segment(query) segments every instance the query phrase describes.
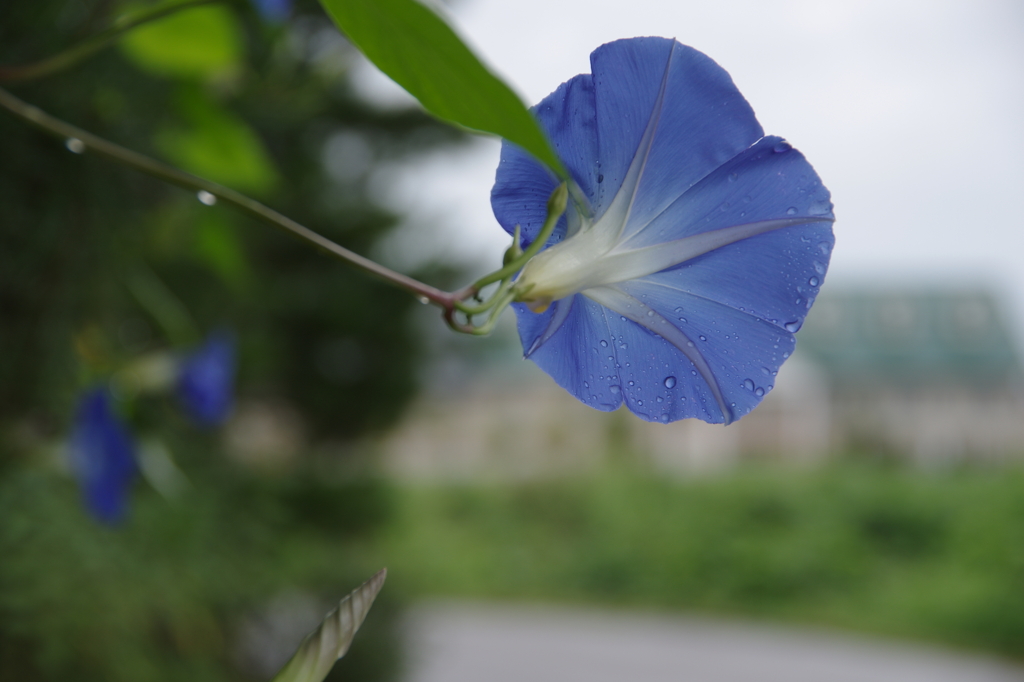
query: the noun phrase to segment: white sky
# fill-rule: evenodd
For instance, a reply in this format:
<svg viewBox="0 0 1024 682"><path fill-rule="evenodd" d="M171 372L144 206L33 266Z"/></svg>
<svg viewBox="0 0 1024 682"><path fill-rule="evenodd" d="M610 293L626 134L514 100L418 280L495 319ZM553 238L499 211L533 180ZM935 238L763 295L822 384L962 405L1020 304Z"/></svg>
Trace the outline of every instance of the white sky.
<svg viewBox="0 0 1024 682"><path fill-rule="evenodd" d="M729 71L769 134L783 135L807 156L833 194L837 241L829 277L834 281L924 286L966 283L990 285L1006 298L1018 320L1024 320L1023 218L1016 212L1018 199L1024 201L1024 2L1007 0L683 0L462 0L450 11L454 25L486 62L533 104L570 77L589 70L589 52L613 39L645 35L671 36L708 54ZM419 257L448 253L485 260L480 270L496 265L508 241L490 213L488 197L498 153L495 140L482 140L468 150L437 155L399 173L382 192L414 217L385 254L397 265L411 265ZM359 75L362 89L380 102L396 102L392 84L369 67Z"/></svg>

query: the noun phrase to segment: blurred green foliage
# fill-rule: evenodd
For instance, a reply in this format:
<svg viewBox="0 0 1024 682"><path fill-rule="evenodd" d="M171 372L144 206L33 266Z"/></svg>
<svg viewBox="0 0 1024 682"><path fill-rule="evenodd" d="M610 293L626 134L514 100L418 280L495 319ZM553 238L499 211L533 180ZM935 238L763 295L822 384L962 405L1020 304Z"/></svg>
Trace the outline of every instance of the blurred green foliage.
<svg viewBox="0 0 1024 682"><path fill-rule="evenodd" d="M190 77L216 76L225 72L241 68L244 58L241 32L231 11L223 6L213 5L200 7L169 16L157 22L145 25L127 34L121 41L122 48L138 66L157 74ZM133 5L126 5L127 10Z"/></svg>
<svg viewBox="0 0 1024 682"><path fill-rule="evenodd" d="M310 628L337 600L377 570L359 552L366 535L388 518L393 502L385 487L354 474L340 446L269 472L249 469L226 459L220 433L199 431L184 420L170 397L130 399L120 405L133 433L168 450L189 484L166 499L141 478L134 487L131 516L123 528L100 527L85 513L62 451L79 393L144 353L186 347L216 328L230 327L239 341L239 400L280 406L301 421L306 442L343 444L392 424L414 392L418 345L408 318L414 300L226 207L200 204L196 196L88 154L77 156L16 118L0 113L0 500L0 679L109 681L269 679L267 671L250 669L237 653L244 624L280 594L300 593L322 606ZM246 2L194 9L139 31L66 73L12 88L16 95L84 129L246 191L358 253L367 253L397 220L366 197L375 161L400 158L461 138L418 111L378 112L355 97L346 75L357 56L313 0L306 0L284 25L266 26ZM109 0L0 2L0 64L27 64L65 49L105 26L126 6ZM338 674L371 681L394 673L393 600L386 589ZM325 150L337 135L356 136L371 153L354 172L332 174Z"/></svg>
<svg viewBox="0 0 1024 682"><path fill-rule="evenodd" d="M417 594L597 603L668 610L684 609L834 626L987 650L1024 660L1024 470L983 469L938 473L874 465L842 463L817 470L749 468L709 478L671 481L622 466L582 479L498 485L406 486L395 499L401 501L377 551L388 559L395 585Z"/></svg>

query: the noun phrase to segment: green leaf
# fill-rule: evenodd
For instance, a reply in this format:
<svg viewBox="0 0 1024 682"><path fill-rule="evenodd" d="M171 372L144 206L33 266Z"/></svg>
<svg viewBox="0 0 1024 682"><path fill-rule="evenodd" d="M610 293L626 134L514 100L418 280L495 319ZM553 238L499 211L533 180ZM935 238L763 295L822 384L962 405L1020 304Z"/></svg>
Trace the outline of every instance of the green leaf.
<svg viewBox="0 0 1024 682"><path fill-rule="evenodd" d="M157 147L165 158L187 171L242 191L262 194L273 188L279 178L268 152L257 134L245 121L218 105L197 88L185 88L180 93L177 103L181 116L189 123L188 127L165 127L157 133L155 141Z"/></svg>
<svg viewBox="0 0 1024 682"><path fill-rule="evenodd" d="M182 11L136 29L125 35L121 42L122 51L141 68L156 74L195 78L207 77L230 70L238 65L242 56L242 38L234 17L227 8L219 6L203 6Z"/></svg>
<svg viewBox="0 0 1024 682"><path fill-rule="evenodd" d="M418 99L428 112L441 119L475 131L498 135L530 152L562 178L566 178L566 172L539 125L518 96L501 80L487 69L455 33L438 15L416 0L320 0L324 7L347 37L382 71Z"/></svg>
<svg viewBox="0 0 1024 682"><path fill-rule="evenodd" d="M294 655L271 682L322 682L337 660L345 654L386 579L386 568L376 574L341 600L338 607L328 613L319 627L305 638Z"/></svg>

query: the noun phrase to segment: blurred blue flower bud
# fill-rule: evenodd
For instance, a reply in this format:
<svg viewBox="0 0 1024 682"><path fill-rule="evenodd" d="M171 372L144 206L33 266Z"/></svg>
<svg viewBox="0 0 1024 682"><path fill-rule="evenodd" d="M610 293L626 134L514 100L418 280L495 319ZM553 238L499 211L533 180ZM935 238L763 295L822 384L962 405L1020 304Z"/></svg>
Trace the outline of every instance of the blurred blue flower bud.
<svg viewBox="0 0 1024 682"><path fill-rule="evenodd" d="M273 23L279 23L285 21L291 12L292 0L252 0L252 3L264 20Z"/></svg>
<svg viewBox="0 0 1024 682"><path fill-rule="evenodd" d="M93 388L80 397L69 446L72 467L80 482L87 507L96 518L105 523L114 524L123 519L127 511L129 490L136 471L134 445L126 429L118 420L112 411L110 394L106 388Z"/></svg>
<svg viewBox="0 0 1024 682"><path fill-rule="evenodd" d="M233 388L236 360L234 339L229 333L222 332L211 335L203 345L180 361L177 385L177 392L185 410L193 420L202 425L212 426L223 422L229 414L233 403Z"/></svg>

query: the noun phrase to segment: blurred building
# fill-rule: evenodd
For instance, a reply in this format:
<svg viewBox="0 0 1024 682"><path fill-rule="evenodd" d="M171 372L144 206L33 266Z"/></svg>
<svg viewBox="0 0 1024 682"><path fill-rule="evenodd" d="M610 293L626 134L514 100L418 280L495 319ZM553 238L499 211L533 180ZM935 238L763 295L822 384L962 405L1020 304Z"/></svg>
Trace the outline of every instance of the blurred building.
<svg viewBox="0 0 1024 682"><path fill-rule="evenodd" d="M386 464L395 474L422 477L514 477L572 472L599 465L603 458L627 451L649 459L660 469L685 473L725 468L743 459L817 460L844 451L881 453L926 464L1024 457L1024 380L1016 346L996 299L984 290L958 290L904 292L848 289L822 295L798 336L798 350L780 371L774 390L755 411L729 427L688 420L666 425L645 423L623 410L610 415L582 406L529 362L523 362L513 334L497 340L487 360L470 367L449 364L440 374L460 377L445 389L429 392L382 444Z"/></svg>
<svg viewBox="0 0 1024 682"><path fill-rule="evenodd" d="M798 339L806 354L828 377L833 415L832 444L887 448L927 462L968 457L997 458L1024 454L1024 385L1017 348L1001 310L990 292L971 290L906 293L849 291L821 298Z"/></svg>

